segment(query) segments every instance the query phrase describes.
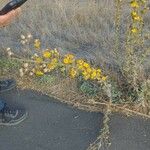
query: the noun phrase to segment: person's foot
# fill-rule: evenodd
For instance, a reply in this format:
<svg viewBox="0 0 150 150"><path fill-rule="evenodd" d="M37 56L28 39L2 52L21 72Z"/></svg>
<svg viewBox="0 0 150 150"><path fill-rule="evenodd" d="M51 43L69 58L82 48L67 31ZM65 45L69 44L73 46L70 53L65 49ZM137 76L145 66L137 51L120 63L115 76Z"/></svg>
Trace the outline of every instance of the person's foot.
<svg viewBox="0 0 150 150"><path fill-rule="evenodd" d="M13 89L15 86L16 88L16 83L13 79L10 79L6 80L0 80L0 93Z"/></svg>
<svg viewBox="0 0 150 150"><path fill-rule="evenodd" d="M11 109L7 107L6 107L1 111L0 116L0 125L7 126L17 125L18 124L25 120L27 116L27 112L25 110L21 109Z"/></svg>

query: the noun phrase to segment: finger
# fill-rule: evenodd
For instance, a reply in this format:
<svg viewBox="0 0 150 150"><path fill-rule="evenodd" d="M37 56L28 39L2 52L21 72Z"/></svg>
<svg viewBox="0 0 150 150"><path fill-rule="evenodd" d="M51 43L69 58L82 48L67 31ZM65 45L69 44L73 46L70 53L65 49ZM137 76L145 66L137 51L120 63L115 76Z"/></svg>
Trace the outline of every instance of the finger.
<svg viewBox="0 0 150 150"><path fill-rule="evenodd" d="M21 8L17 8L15 11L14 9L15 13L14 11L15 15L16 16L20 15L21 11Z"/></svg>
<svg viewBox="0 0 150 150"><path fill-rule="evenodd" d="M15 20L15 16L16 17L20 14L21 10L20 8L17 8L19 9L13 10L5 15L4 18L5 21L6 19L6 22L11 22L14 18Z"/></svg>
<svg viewBox="0 0 150 150"><path fill-rule="evenodd" d="M5 15L1 16L0 17L0 26L6 26L10 23L13 21L11 20L13 20L20 14L21 10L19 7L18 9L14 10L13 10Z"/></svg>
<svg viewBox="0 0 150 150"><path fill-rule="evenodd" d="M21 13L21 9L19 8L15 9L17 10L13 10L5 15L5 18L9 20L12 19L13 19Z"/></svg>
<svg viewBox="0 0 150 150"><path fill-rule="evenodd" d="M12 11L1 17L3 17L3 20L8 20L8 21L14 18L15 16L15 11L13 9Z"/></svg>

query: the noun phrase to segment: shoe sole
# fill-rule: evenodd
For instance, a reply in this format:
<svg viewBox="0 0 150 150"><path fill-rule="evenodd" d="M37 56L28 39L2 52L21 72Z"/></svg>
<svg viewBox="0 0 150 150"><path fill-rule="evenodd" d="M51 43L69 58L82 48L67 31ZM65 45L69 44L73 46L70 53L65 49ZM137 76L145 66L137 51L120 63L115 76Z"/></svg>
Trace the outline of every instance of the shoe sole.
<svg viewBox="0 0 150 150"><path fill-rule="evenodd" d="M13 123L0 123L0 126L14 126L19 124L25 120L27 118L28 114L27 111L24 116L17 121Z"/></svg>

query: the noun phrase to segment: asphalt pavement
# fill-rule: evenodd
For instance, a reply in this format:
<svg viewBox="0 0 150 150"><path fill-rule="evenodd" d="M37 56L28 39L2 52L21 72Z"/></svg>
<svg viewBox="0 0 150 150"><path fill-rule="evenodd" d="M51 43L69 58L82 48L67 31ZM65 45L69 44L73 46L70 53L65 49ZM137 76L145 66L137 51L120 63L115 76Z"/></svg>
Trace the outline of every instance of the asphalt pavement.
<svg viewBox="0 0 150 150"><path fill-rule="evenodd" d="M20 124L16 126L8 127L0 126L0 150L86 150L90 143L94 141L99 134L102 127L103 114L101 113L88 112L80 110L59 102L52 98L34 91L28 90L23 91L19 90L13 90L8 92L0 94L0 97L6 100L11 107L22 107L26 108L29 114L26 120ZM135 117L127 117L116 114L111 116L110 126L111 136L111 144L110 150L150 150L150 120L146 120L141 118Z"/></svg>
<svg viewBox="0 0 150 150"><path fill-rule="evenodd" d="M86 150L90 143L92 143L97 137L102 126L102 122L103 114L101 113L97 113L87 112L73 108L65 104L63 104L49 97L33 91L28 91L12 90L11 92L1 93L0 97L6 100L10 107L15 107L13 108L20 107L25 107L29 114L26 120L20 124L16 126L8 127L0 127L0 150Z"/></svg>

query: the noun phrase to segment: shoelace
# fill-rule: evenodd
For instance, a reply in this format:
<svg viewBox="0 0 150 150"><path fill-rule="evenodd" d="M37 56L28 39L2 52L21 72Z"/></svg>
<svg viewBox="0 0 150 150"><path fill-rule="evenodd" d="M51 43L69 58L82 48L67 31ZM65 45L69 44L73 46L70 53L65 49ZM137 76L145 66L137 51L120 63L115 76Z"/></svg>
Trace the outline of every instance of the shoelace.
<svg viewBox="0 0 150 150"><path fill-rule="evenodd" d="M18 110L11 110L7 108L5 108L3 112L3 116L6 117L15 118L18 114Z"/></svg>
<svg viewBox="0 0 150 150"><path fill-rule="evenodd" d="M0 81L0 87L3 87L8 86L8 81Z"/></svg>

